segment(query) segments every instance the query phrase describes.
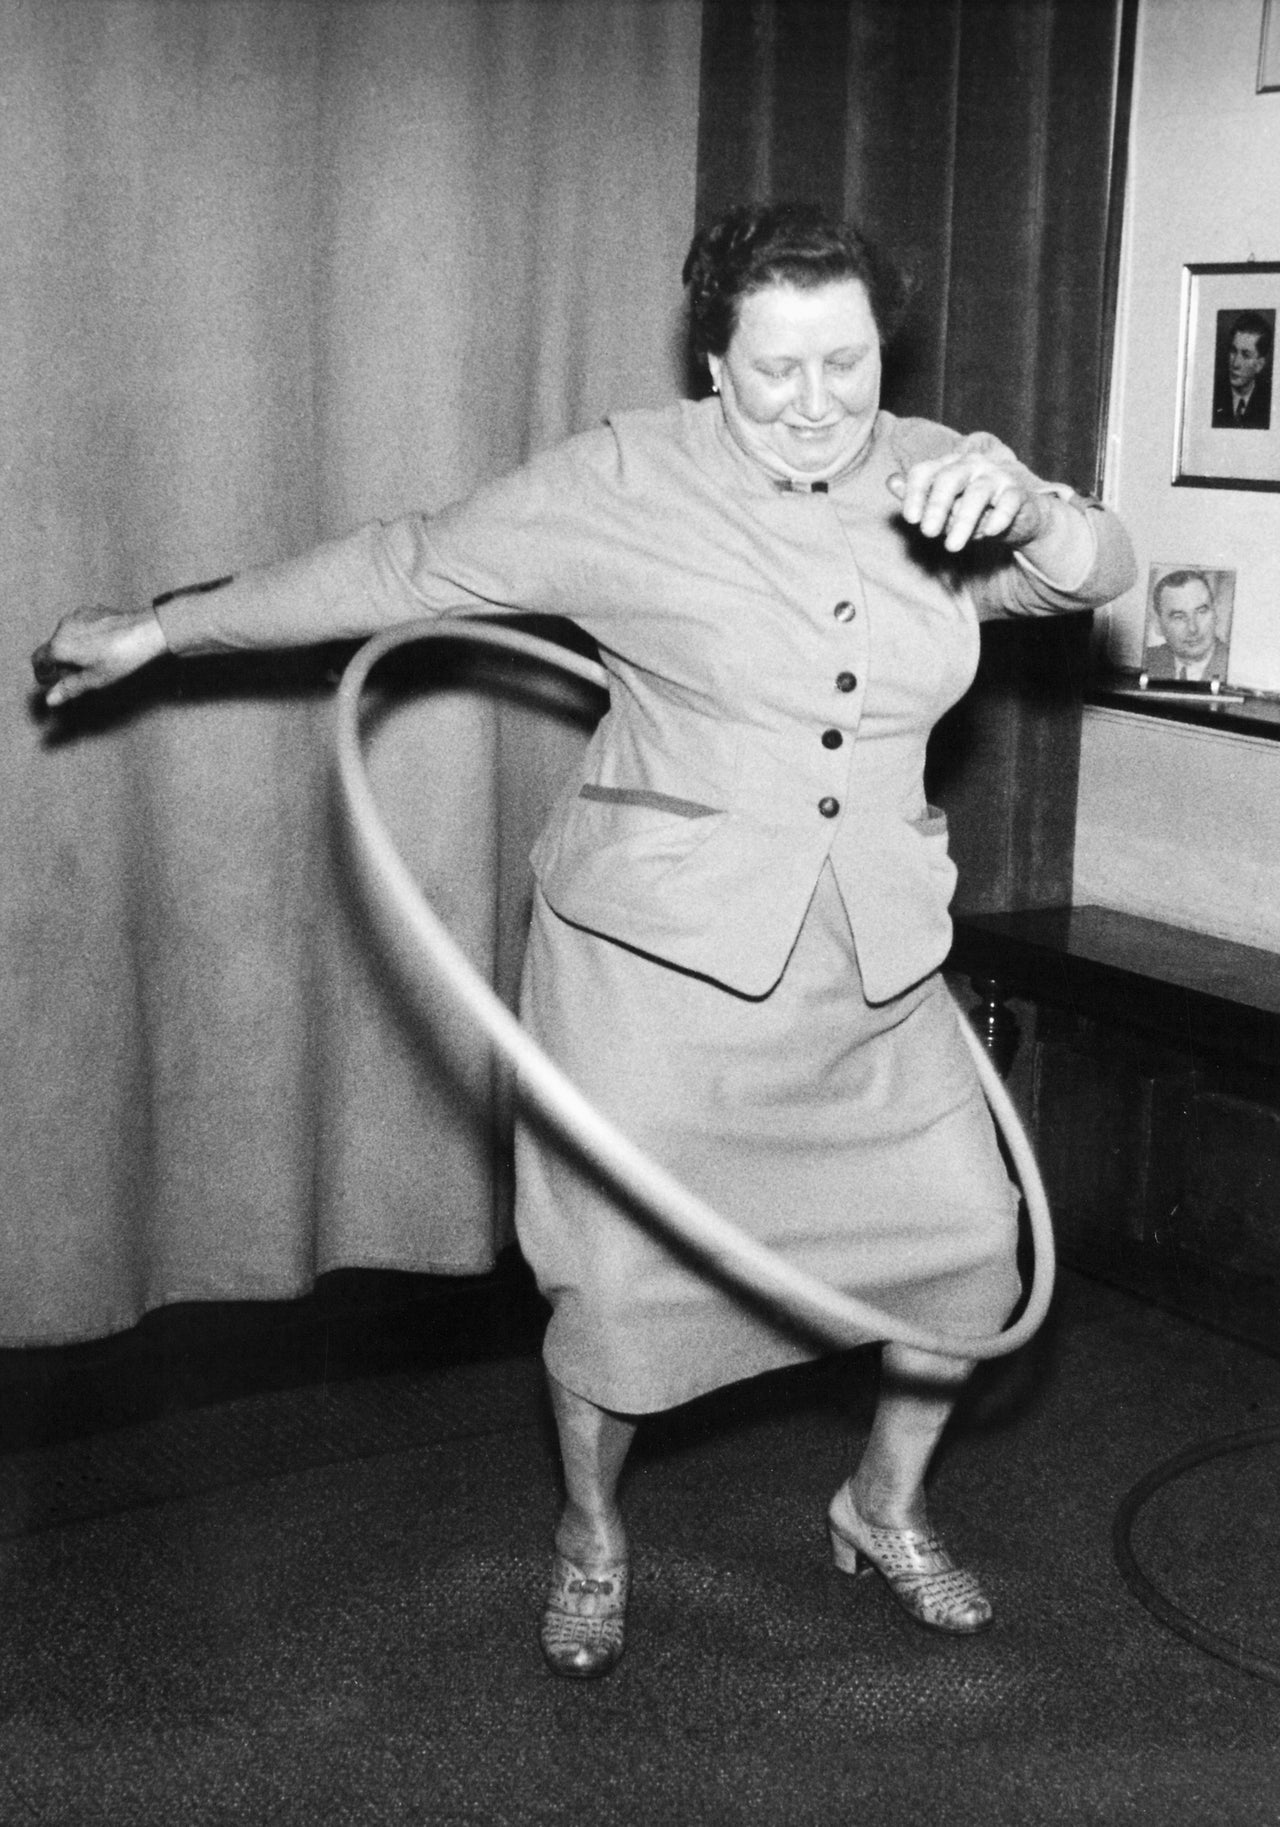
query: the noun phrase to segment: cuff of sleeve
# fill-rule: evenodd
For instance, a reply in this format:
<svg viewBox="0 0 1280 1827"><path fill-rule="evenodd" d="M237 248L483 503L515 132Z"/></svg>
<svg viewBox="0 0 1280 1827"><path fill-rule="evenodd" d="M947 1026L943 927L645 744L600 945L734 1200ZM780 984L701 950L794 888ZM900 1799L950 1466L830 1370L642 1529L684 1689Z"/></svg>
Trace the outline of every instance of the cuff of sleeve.
<svg viewBox="0 0 1280 1827"><path fill-rule="evenodd" d="M234 578L229 574L218 578L166 590L152 598L150 606L170 652L178 655L199 645L183 639L180 609L176 616L173 611L175 605L180 605L187 599L204 596L233 584Z"/></svg>
<svg viewBox="0 0 1280 1827"><path fill-rule="evenodd" d="M224 587L232 582L232 576L228 574L219 578L170 589L154 597L151 602L151 609L157 610L182 597L206 594Z"/></svg>
<svg viewBox="0 0 1280 1827"><path fill-rule="evenodd" d="M1054 503L1046 529L1036 538L1014 552L1014 560L1039 580L1056 590L1069 594L1080 589L1093 571L1098 559L1097 535L1093 523L1098 504L1080 496L1064 485L1045 484L1037 492Z"/></svg>

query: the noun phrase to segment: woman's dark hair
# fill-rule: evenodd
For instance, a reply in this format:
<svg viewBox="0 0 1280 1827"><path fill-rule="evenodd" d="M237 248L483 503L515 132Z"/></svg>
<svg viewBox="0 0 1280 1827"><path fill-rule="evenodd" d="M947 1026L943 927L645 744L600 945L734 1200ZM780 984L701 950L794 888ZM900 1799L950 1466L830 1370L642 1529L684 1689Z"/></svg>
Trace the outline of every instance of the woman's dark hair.
<svg viewBox="0 0 1280 1827"><path fill-rule="evenodd" d="M689 290L691 339L697 356L724 355L734 332L742 302L750 294L777 283L808 290L837 280L856 279L864 285L882 344L898 329L909 297L905 277L854 226L834 221L815 205L785 202L737 207L695 233L681 276Z"/></svg>

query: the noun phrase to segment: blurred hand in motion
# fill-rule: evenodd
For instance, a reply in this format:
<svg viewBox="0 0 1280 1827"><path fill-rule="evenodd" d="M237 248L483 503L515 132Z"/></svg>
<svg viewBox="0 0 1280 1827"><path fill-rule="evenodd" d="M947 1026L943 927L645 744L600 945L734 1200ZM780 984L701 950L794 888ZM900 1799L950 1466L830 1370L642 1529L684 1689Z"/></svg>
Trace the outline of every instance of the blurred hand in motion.
<svg viewBox="0 0 1280 1827"><path fill-rule="evenodd" d="M929 539L940 538L947 551L959 552L975 540L998 539L1011 548L1024 546L1043 534L1055 509L1056 496L1043 492L1043 487L1009 449L989 434L979 433L966 438L958 448L944 456L915 463L904 473L890 477L888 486L900 503L904 519Z"/></svg>
<svg viewBox="0 0 1280 1827"><path fill-rule="evenodd" d="M164 634L153 610L129 611L97 605L78 608L60 620L52 636L32 653L32 664L37 686L43 691L45 705L54 709L84 694L116 683L167 651Z"/></svg>

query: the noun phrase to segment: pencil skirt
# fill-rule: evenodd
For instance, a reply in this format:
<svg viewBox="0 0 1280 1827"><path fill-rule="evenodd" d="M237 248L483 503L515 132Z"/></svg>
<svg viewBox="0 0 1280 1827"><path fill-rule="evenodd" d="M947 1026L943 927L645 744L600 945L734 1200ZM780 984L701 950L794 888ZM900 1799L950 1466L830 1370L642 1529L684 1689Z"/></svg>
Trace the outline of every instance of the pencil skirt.
<svg viewBox="0 0 1280 1827"><path fill-rule="evenodd" d="M748 997L565 921L536 893L522 988L522 1017L540 1044L604 1115L715 1210L801 1268L913 1325L974 1337L1000 1329L1018 1297L1015 1251L1018 1206L950 993L938 972L886 1002L870 1004L863 993L854 940L834 876L825 870L780 980L764 997ZM630 1415L665 1409L731 1382L823 1354L832 1348L669 1241L658 1223L630 1206L533 1117L521 1116L516 1135L516 1223L520 1245L553 1312L543 1348L547 1368L560 1383L600 1406Z"/></svg>

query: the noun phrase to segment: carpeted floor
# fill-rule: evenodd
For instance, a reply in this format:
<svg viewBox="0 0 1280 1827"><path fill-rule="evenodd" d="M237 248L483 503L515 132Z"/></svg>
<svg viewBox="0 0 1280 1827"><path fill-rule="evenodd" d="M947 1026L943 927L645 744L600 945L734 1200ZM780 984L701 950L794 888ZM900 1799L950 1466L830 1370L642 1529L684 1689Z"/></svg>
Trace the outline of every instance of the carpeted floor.
<svg viewBox="0 0 1280 1827"><path fill-rule="evenodd" d="M983 1575L999 1612L995 1629L974 1642L948 1641L913 1626L878 1583L843 1581L827 1560L821 1518L873 1394L867 1354L747 1385L652 1425L628 1479L628 1511L638 1554L629 1651L612 1680L582 1687L555 1681L541 1667L535 1632L557 1492L536 1359L528 1357L244 1397L58 1446L0 1456L5 1628L0 1635L0 1821L162 1827L231 1823L735 1824L982 1827L1131 1822L1170 1827L1280 1823L1280 1690L1194 1648L1150 1618L1115 1572L1109 1538L1116 1504L1144 1471L1197 1440L1280 1421L1280 1361L1067 1275L1053 1323L1018 1362L984 1373L936 1473L933 1509L946 1536ZM1133 1543L1149 1573L1198 1618L1280 1659L1280 1447L1217 1463L1165 1489L1142 1514Z"/></svg>

